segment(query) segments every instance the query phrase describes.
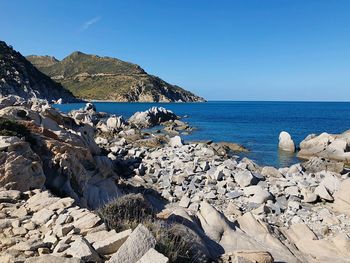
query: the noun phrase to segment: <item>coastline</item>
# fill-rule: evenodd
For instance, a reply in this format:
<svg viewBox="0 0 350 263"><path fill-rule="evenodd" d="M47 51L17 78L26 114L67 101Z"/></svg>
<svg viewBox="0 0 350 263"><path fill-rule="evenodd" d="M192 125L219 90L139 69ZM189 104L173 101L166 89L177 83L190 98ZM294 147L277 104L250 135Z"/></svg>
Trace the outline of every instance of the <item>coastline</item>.
<svg viewBox="0 0 350 263"><path fill-rule="evenodd" d="M345 263L350 255L337 252L343 242L350 245L350 240L345 237L350 235L350 206L341 200L348 197L349 172L342 163L315 156L306 162L279 169L269 166L260 166L251 160L237 156L224 144L184 141L180 133L191 131L191 127L180 119L174 112L161 108L154 107L146 111L136 113L127 120L122 117L98 112L92 103L87 103L84 109L63 114L43 101L24 101L16 97L0 99L0 116L14 122L4 126L12 136L0 136L1 153L4 157L0 169L5 169L5 177L1 178L0 196L10 204L5 212L6 219L4 237L9 238L17 237L19 243L1 243L0 256L34 258L58 259L63 256L76 257L83 261L110 262L121 260L123 252L132 257L144 244L148 244L140 257L158 245L164 245L167 239L158 233L168 233L169 229L182 229L187 234L183 244L191 245L188 256L195 259L200 255L204 262L241 257L264 258L264 262L307 262L311 257L319 262L326 262L335 258ZM312 151L324 142L323 136L311 136L301 144L301 151ZM127 211L142 212L149 206L153 208L131 224ZM153 127L163 125L163 130L159 133L142 132L144 128ZM172 250L155 251L157 257L171 257ZM334 138L330 134L326 139L338 142L339 138L347 138L348 132ZM5 251L12 250L33 251L12 255ZM324 153L329 155L335 145L331 145ZM86 255L81 255L81 247L86 248ZM24 213L16 213L17 209L25 209ZM28 222L34 222L34 226L29 229ZM98 215L90 212L97 209ZM341 150L341 146L337 151L337 158ZM122 241L115 243L122 236ZM115 227L118 232L110 230Z"/></svg>
<svg viewBox="0 0 350 263"><path fill-rule="evenodd" d="M85 99L81 99L86 102L90 102L92 103L97 102L101 103L106 102L125 103L157 103L162 104L179 103L186 103L184 104L191 103L204 103L209 102L205 100L203 101L124 101L106 100L99 100Z"/></svg>

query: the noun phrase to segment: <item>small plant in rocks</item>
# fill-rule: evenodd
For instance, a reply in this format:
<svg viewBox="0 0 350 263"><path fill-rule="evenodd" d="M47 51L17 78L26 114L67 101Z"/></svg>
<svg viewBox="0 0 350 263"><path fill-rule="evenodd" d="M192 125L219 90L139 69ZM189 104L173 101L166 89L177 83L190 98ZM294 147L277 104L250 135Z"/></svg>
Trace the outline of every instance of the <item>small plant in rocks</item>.
<svg viewBox="0 0 350 263"><path fill-rule="evenodd" d="M110 229L115 229L117 232L125 230L130 228L133 229L140 223L145 223L154 221L155 216L155 212L151 206L144 197L140 194L129 194L118 198L110 202L98 210L98 213L103 220Z"/></svg>

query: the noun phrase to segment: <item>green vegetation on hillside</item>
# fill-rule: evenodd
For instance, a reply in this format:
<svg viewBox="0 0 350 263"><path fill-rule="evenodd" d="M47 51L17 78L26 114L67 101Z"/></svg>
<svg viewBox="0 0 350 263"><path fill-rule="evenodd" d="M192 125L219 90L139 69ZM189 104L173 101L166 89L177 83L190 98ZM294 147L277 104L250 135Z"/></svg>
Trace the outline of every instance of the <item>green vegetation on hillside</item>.
<svg viewBox="0 0 350 263"><path fill-rule="evenodd" d="M122 61L118 59L107 57L101 57L94 55L89 55L79 52L75 52L70 55L61 61L57 61L48 56L28 56L27 58L38 68L43 72L62 84L63 86L72 91L75 96L85 99L121 101L203 101L203 99L186 90L166 82L157 77L148 74L138 65Z"/></svg>

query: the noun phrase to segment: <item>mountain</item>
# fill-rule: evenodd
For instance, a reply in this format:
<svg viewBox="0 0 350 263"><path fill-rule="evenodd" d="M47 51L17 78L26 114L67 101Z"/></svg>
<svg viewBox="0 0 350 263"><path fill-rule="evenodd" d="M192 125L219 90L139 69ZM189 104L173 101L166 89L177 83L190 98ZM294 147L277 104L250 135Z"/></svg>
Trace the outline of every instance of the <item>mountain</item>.
<svg viewBox="0 0 350 263"><path fill-rule="evenodd" d="M79 52L75 52L60 61L51 56L28 56L27 59L33 63L37 68L68 89L76 96L83 99L98 100L120 101L125 102L129 101L152 102L174 102L178 101L189 102L202 102L206 100L175 85L171 85L158 77L147 74L140 66L114 58L108 57L101 57L94 55L90 55Z"/></svg>
<svg viewBox="0 0 350 263"><path fill-rule="evenodd" d="M42 99L46 99L50 101L62 98L63 102L73 102L78 101L71 92L62 87L62 85L54 81L49 77L44 74L31 64L26 58L2 41L0 41L0 96L6 96L11 94L20 96L29 99L34 97Z"/></svg>

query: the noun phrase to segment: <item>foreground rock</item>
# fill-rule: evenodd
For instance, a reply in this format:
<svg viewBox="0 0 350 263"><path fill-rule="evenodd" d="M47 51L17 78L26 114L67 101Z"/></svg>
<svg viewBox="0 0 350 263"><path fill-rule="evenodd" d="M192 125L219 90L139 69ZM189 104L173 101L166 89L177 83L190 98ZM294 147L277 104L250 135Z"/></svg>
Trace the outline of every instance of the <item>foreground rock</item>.
<svg viewBox="0 0 350 263"><path fill-rule="evenodd" d="M36 190L24 192L20 192L20 196L14 195L13 190L0 189L0 195L8 198L0 200L1 213L0 226L0 262L104 262L111 258L111 262L135 262L143 257L155 244L155 240L145 227L141 225L133 231L127 230L120 233L108 230L100 218L94 213L75 205L75 201L71 198L57 198L47 191ZM142 241L145 247L140 250ZM157 252L162 258L166 257ZM136 259L131 259L130 256Z"/></svg>

